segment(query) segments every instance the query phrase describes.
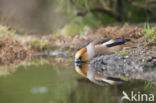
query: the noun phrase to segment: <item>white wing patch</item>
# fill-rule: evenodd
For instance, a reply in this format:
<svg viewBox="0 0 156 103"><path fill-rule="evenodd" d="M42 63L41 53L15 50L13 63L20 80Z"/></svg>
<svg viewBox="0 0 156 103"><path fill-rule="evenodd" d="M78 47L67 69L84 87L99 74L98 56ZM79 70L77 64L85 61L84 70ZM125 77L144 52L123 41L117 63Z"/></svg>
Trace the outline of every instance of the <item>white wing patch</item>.
<svg viewBox="0 0 156 103"><path fill-rule="evenodd" d="M100 80L105 82L109 84L115 84L115 82L111 80L109 80L105 78L95 78L96 80Z"/></svg>
<svg viewBox="0 0 156 103"><path fill-rule="evenodd" d="M111 44L115 42L112 38L111 40L108 41L102 44L102 45L107 46L105 45Z"/></svg>

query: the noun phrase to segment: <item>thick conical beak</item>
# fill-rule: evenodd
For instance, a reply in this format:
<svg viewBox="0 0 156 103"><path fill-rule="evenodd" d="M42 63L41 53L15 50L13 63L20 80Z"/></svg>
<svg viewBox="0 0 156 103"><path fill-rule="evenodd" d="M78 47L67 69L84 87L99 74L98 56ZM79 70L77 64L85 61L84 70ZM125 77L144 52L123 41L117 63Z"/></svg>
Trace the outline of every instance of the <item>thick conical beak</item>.
<svg viewBox="0 0 156 103"><path fill-rule="evenodd" d="M75 59L75 66L81 66L82 62L81 59Z"/></svg>
<svg viewBox="0 0 156 103"><path fill-rule="evenodd" d="M88 63L88 61L82 61L82 58L77 59L76 57L75 62L75 66L82 67L80 66L84 63Z"/></svg>

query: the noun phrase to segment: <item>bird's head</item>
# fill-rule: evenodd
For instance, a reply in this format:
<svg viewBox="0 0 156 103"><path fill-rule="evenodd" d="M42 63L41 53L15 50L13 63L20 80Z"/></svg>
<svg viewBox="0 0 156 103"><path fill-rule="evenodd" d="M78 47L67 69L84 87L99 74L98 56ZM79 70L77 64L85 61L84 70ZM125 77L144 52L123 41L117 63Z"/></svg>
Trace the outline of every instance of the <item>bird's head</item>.
<svg viewBox="0 0 156 103"><path fill-rule="evenodd" d="M83 76L87 76L86 75L88 68L88 62L92 59L95 54L94 45L93 43L90 43L88 46L83 48L76 52L75 57L75 68L77 72Z"/></svg>
<svg viewBox="0 0 156 103"><path fill-rule="evenodd" d="M95 50L94 45L95 44L91 43L86 47L82 48L76 52L75 57L75 61L76 63L87 62L94 57L95 53Z"/></svg>

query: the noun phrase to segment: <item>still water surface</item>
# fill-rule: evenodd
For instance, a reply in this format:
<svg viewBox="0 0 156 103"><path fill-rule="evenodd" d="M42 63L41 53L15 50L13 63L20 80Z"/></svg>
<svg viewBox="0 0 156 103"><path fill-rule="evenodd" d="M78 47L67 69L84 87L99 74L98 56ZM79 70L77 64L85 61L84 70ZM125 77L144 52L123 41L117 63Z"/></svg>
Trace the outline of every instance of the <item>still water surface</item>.
<svg viewBox="0 0 156 103"><path fill-rule="evenodd" d="M129 95L131 91L135 91L136 93L139 91L142 93L156 93L156 89L155 87L151 88L144 88L148 85L143 81L138 81L131 83L122 85L114 86L108 86L102 87L94 84L83 78L76 73L74 69L74 66L63 66L60 64L49 65L44 63L45 64L34 65L24 66L20 66L16 68L16 72L10 74L6 76L1 76L0 79L0 103L120 103L120 102L122 95L122 90L126 91ZM125 103L129 103L128 101ZM144 102L139 102L142 103Z"/></svg>

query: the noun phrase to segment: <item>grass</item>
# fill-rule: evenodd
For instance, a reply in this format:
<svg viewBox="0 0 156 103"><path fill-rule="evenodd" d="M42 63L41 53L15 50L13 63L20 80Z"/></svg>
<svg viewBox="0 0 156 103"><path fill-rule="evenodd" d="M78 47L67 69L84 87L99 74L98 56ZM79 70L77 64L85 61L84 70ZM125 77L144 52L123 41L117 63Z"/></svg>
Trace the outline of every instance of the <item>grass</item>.
<svg viewBox="0 0 156 103"><path fill-rule="evenodd" d="M154 86L152 82L150 81L145 80L145 89L144 87L145 90L149 89L154 88Z"/></svg>
<svg viewBox="0 0 156 103"><path fill-rule="evenodd" d="M151 27L147 22L144 26L143 30L145 33L145 37L147 38L147 42L143 45L146 46L151 46L156 44L156 27Z"/></svg>
<svg viewBox="0 0 156 103"><path fill-rule="evenodd" d="M156 31L155 33L155 28L150 26L147 22L144 26L143 30L146 34L146 37L156 37L156 33L155 35Z"/></svg>

